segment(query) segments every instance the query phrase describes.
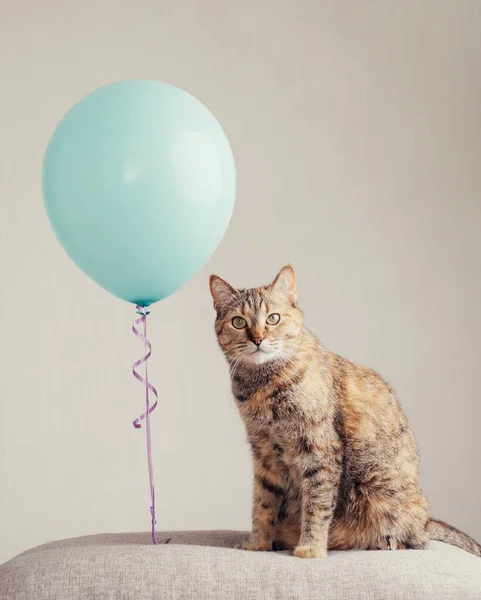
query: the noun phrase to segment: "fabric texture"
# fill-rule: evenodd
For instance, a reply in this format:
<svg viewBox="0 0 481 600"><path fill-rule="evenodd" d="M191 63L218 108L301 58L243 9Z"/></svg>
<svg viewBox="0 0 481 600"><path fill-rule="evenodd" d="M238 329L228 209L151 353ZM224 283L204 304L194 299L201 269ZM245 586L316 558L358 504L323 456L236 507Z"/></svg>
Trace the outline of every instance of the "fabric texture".
<svg viewBox="0 0 481 600"><path fill-rule="evenodd" d="M427 550L331 552L326 559L299 559L286 552L253 553L234 549L235 545L246 538L246 533L227 531L163 533L161 537L172 537L169 544L152 546L149 533L102 534L54 542L30 550L0 566L0 600L298 600L481 600L481 559L454 547L434 541Z"/></svg>

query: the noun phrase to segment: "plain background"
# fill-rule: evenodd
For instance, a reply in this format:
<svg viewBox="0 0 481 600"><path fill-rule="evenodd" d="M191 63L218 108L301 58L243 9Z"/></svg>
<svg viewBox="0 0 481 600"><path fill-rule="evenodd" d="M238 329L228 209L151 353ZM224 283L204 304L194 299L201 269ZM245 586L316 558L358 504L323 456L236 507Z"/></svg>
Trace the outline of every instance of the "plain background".
<svg viewBox="0 0 481 600"><path fill-rule="evenodd" d="M286 261L297 267L300 300L308 325L330 349L379 370L397 391L420 444L423 488L431 502L433 514L481 539L481 476L479 471L481 298L481 2L459 0L355 1L162 0L2 1L0 17L0 200L1 204L0 441L0 562L31 546L58 538L103 532L149 529L149 499L143 430L134 430L130 421L143 411L143 392L129 371L143 350L130 330L134 309L101 289L74 266L53 236L44 212L39 181L43 154L55 124L80 97L105 83L128 78L161 79L186 89L207 105L222 123L235 153L238 176L237 203L231 225L215 256L187 286L153 308L149 325L153 351L149 372L161 395L153 426L159 529L249 528L251 488L249 454L240 418L230 395L228 371L215 339L208 275L215 271L239 287L266 284Z"/></svg>

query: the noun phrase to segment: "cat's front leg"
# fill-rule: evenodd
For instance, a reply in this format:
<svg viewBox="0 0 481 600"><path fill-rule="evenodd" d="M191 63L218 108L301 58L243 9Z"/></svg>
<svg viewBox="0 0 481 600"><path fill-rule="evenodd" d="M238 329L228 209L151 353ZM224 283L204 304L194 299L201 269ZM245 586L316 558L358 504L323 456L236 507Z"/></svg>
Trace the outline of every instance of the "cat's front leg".
<svg viewBox="0 0 481 600"><path fill-rule="evenodd" d="M254 487L252 517L252 530L248 540L239 546L241 549L253 551L267 551L272 550L274 538L275 525L278 517L279 510L284 494L281 477L272 471L266 472L260 465L256 465L254 481Z"/></svg>
<svg viewBox="0 0 481 600"><path fill-rule="evenodd" d="M339 469L336 463L332 458L322 454L310 454L302 459L300 473L302 497L302 510L301 533L298 545L293 552L295 556L301 558L322 558L327 556L328 536L329 528L333 515L339 482Z"/></svg>

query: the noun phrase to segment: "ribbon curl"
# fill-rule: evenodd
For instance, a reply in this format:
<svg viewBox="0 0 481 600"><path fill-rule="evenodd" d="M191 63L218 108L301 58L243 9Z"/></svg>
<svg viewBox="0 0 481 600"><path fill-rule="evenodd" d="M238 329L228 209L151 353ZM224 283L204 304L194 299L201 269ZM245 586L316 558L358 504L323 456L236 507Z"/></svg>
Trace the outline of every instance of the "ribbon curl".
<svg viewBox="0 0 481 600"><path fill-rule="evenodd" d="M148 381L148 372L147 361L151 355L151 344L147 338L147 330L146 323L149 312L147 307L136 306L137 312L140 316L135 320L132 326L133 333L143 341L146 350L146 354L134 363L132 371L135 378L145 386L146 394L146 408L145 412L133 421L133 426L137 429L142 427L141 423L145 418L146 430L146 436L148 467L151 501L150 514L151 512L152 540L152 544L167 543L171 540L159 540L155 527L156 523L155 498L153 467L152 459L151 440L150 414L154 411L158 403L158 394L156 388ZM145 362L145 378L136 369ZM156 397L155 402L150 406L149 390ZM143 333L136 327L141 324L143 325Z"/></svg>

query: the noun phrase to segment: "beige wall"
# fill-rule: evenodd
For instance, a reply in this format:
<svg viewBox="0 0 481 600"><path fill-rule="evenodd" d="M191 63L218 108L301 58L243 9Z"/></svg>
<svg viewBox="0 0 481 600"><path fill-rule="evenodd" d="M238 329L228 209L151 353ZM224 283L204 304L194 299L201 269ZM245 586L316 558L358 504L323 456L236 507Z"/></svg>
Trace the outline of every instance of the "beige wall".
<svg viewBox="0 0 481 600"><path fill-rule="evenodd" d="M0 562L28 547L56 538L99 532L148 529L149 503L143 432L133 430L130 421L142 411L142 390L129 373L131 364L142 352L129 327L135 311L90 282L66 257L49 229L40 194L41 158L54 125L76 100L97 86L124 78L155 78L183 87L203 101L223 123L237 157L238 199L230 230L214 258L182 291L153 308L149 325L154 350L150 370L162 399L153 421L159 528L248 528L250 507L250 465L243 430L230 396L227 370L214 339L207 275L214 270L241 287L264 283L288 260L297 267L301 300L308 326L334 351L378 369L396 388L419 441L422 458L422 483L436 515L481 538L481 476L479 471L481 296L481 3L467 0L354 1L98 0L24 0L16 3L2 0L0 12L0 201L1 205L0 442Z"/></svg>

